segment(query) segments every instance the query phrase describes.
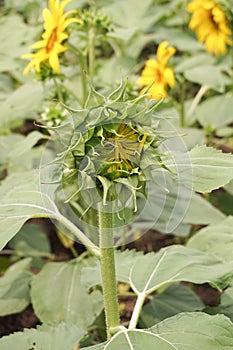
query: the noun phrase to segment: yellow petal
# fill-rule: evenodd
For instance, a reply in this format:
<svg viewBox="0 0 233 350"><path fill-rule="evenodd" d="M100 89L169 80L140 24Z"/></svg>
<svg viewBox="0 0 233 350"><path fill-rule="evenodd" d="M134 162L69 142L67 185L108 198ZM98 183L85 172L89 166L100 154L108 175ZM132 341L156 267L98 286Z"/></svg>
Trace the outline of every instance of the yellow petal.
<svg viewBox="0 0 233 350"><path fill-rule="evenodd" d="M148 92L152 95L152 98L158 99L165 98L167 97L167 93L163 84L155 83L149 90Z"/></svg>
<svg viewBox="0 0 233 350"><path fill-rule="evenodd" d="M60 72L60 68L59 63L58 56L56 52L51 52L50 56L49 57L49 61L50 65L55 73L59 74Z"/></svg>
<svg viewBox="0 0 233 350"><path fill-rule="evenodd" d="M49 26L48 25L51 27L55 26L56 23L55 23L52 13L50 12L48 8L44 8L43 11L43 16L45 24L45 26Z"/></svg>
<svg viewBox="0 0 233 350"><path fill-rule="evenodd" d="M137 80L137 84L140 86L148 86L152 83L154 82L155 78L156 77L141 77Z"/></svg>
<svg viewBox="0 0 233 350"><path fill-rule="evenodd" d="M230 36L232 32L228 24L228 20L226 15L223 10L215 1L209 0L199 1L201 0L195 0L187 5L187 11L192 13L192 17L190 21L189 26L191 29L196 31L197 37L199 42L205 43L207 51L216 55L222 54L226 54L227 50L227 44L231 42Z"/></svg>
<svg viewBox="0 0 233 350"><path fill-rule="evenodd" d="M31 69L34 65L34 62L32 61L30 62L29 62L27 66L25 68L23 72L23 75L27 75Z"/></svg>
<svg viewBox="0 0 233 350"><path fill-rule="evenodd" d="M63 0L61 4L60 5L60 11L63 12L65 7L66 7L66 5L72 0Z"/></svg>
<svg viewBox="0 0 233 350"><path fill-rule="evenodd" d="M54 0L49 0L49 6L52 12L56 11L55 10L55 4Z"/></svg>
<svg viewBox="0 0 233 350"><path fill-rule="evenodd" d="M174 55L176 51L175 47L169 46L171 47L166 47L168 46L168 42L167 41L163 41L159 46L157 50L157 54L158 60L161 64L166 65L170 57Z"/></svg>
<svg viewBox="0 0 233 350"><path fill-rule="evenodd" d="M31 44L30 48L35 49L39 49L46 46L46 40L41 40L39 41L38 41L32 45Z"/></svg>
<svg viewBox="0 0 233 350"><path fill-rule="evenodd" d="M32 57L34 55L31 53L27 54L26 54L19 56L23 59L27 59Z"/></svg>
<svg viewBox="0 0 233 350"><path fill-rule="evenodd" d="M168 67L166 67L166 69L164 71L164 79L167 85L169 85L171 88L174 87L175 83L175 78L174 73L172 69Z"/></svg>
<svg viewBox="0 0 233 350"><path fill-rule="evenodd" d="M66 19L63 25L63 29L66 29L68 26L69 25L72 23L80 23L82 22L78 19L74 18L68 18L70 19Z"/></svg>

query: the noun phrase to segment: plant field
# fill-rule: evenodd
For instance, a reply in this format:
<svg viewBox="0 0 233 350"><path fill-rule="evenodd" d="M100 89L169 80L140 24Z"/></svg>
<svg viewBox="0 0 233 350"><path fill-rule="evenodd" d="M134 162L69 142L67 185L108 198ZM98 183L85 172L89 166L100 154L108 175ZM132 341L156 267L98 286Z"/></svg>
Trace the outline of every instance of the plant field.
<svg viewBox="0 0 233 350"><path fill-rule="evenodd" d="M0 350L141 350L233 350L233 0L5 0L0 2L0 32L1 42L0 67Z"/></svg>

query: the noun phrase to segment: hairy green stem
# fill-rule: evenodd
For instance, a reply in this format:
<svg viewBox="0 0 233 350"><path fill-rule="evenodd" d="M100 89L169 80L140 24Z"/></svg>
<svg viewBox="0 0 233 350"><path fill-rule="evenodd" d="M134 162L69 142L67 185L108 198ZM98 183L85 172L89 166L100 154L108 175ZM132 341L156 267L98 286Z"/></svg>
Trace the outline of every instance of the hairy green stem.
<svg viewBox="0 0 233 350"><path fill-rule="evenodd" d="M61 87L58 83L55 77L53 79L54 85L56 89L57 94L60 102L63 102L63 98L62 94Z"/></svg>
<svg viewBox="0 0 233 350"><path fill-rule="evenodd" d="M231 64L232 62L231 70L232 74L231 75L233 80L233 45L231 48L231 52L230 50L231 54Z"/></svg>
<svg viewBox="0 0 233 350"><path fill-rule="evenodd" d="M80 66L80 70L82 87L82 105L84 106L87 99L88 94L87 81L87 58L85 54L76 48L76 47L69 43L69 48L73 53L79 57Z"/></svg>
<svg viewBox="0 0 233 350"><path fill-rule="evenodd" d="M105 310L105 318L106 320L107 336L109 340L115 332L114 330L119 326L119 317L117 297L117 288L115 268L114 245L114 239L113 235L114 229L114 223L113 214L111 210L107 212L106 209L112 209L110 208L104 207L102 203L99 207L99 230L100 252L100 262L102 281L103 294Z"/></svg>
<svg viewBox="0 0 233 350"><path fill-rule="evenodd" d="M185 110L184 106L185 98L185 80L182 76L180 83L180 126L183 127L185 126Z"/></svg>
<svg viewBox="0 0 233 350"><path fill-rule="evenodd" d="M87 81L87 67L86 56L82 54L81 56L80 54L80 59L81 73L82 91L82 101L83 106L84 106L87 99L88 94Z"/></svg>
<svg viewBox="0 0 233 350"><path fill-rule="evenodd" d="M95 70L95 30L93 27L89 29L88 34L88 56L89 72L89 76L92 84L93 82L93 81Z"/></svg>

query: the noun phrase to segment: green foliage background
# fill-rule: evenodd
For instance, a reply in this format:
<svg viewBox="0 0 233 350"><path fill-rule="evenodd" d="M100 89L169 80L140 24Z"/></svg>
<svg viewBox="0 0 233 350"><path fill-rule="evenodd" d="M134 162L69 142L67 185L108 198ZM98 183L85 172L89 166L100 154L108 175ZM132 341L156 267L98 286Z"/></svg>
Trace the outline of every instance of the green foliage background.
<svg viewBox="0 0 233 350"><path fill-rule="evenodd" d="M171 123L183 139L193 166L193 192L188 209L186 184L180 189L177 213L172 212L177 197L175 177L167 179L168 192L162 213L156 223L151 223L160 204L162 190L155 184L151 189L156 195L151 206L130 228L130 234L134 235L149 227L164 234L168 233L167 224L170 217L176 224L169 233L173 234L175 245L144 255L133 250L116 251L117 280L127 285L134 297L140 296L149 302L143 306L139 322L140 329L124 329L109 341L89 348L114 350L120 347L124 350L141 348L166 350L179 349L227 350L233 348L233 295L232 291L233 261L232 199L233 193L233 112L233 83L232 46L226 56L215 57L207 53L188 26L190 16L186 10L187 0L160 1L146 0L122 0L116 1L100 0L95 3L95 8L110 17L110 30L96 38L96 62L92 84L98 92L105 96L116 89L122 80L128 79L128 95L134 99L140 94L136 83L147 59L155 56L156 47L165 39L178 50L170 63L176 75L176 87L169 91L169 96L155 112L160 116L169 117ZM65 104L77 110L82 108L81 79L80 63L72 52L66 52L61 61L61 74L58 78L64 105L58 104L59 96L52 79L40 80L38 76L21 74L27 63L19 57L28 51L28 46L40 37L42 30L42 10L46 5L46 1L24 0L6 0L1 4L0 31L1 48L0 59L0 181L0 244L1 248L0 267L3 274L0 278L0 316L20 313L30 302L43 325L35 329L27 330L0 339L0 349L60 349L73 350L76 343L88 346L105 340L103 333L101 283L99 263L87 253L67 262L57 262L47 237L38 225L26 223L29 219L51 217L61 223L64 232L66 219L53 202L53 193L41 194L38 177L42 157L48 162L52 160L54 154L45 145L50 136L49 132L37 126L49 121L52 127L66 121L66 114L62 114ZM220 305L206 307L194 291L194 285L208 283L221 292ZM85 49L85 32L73 30L68 41L81 50ZM89 1L73 0L66 9L81 9L89 6ZM224 2L231 23L233 6L232 1ZM177 165L165 156L164 163L170 170ZM31 266L41 272L36 275L31 272ZM176 147L176 141L171 141L171 147ZM95 107L92 100L88 108Z"/></svg>

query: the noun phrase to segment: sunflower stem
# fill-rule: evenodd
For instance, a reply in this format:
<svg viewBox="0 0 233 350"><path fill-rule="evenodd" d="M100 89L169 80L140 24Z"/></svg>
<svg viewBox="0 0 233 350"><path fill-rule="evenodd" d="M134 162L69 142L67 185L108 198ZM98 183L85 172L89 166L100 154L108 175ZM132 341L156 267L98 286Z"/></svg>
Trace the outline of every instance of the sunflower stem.
<svg viewBox="0 0 233 350"><path fill-rule="evenodd" d="M233 77L233 45L231 48L231 54L232 64L232 68L231 66L232 70L232 79Z"/></svg>
<svg viewBox="0 0 233 350"><path fill-rule="evenodd" d="M185 80L183 76L180 80L180 126L183 127L185 126L185 110L184 106L185 98Z"/></svg>
<svg viewBox="0 0 233 350"><path fill-rule="evenodd" d="M87 81L87 59L86 55L74 46L73 45L69 43L69 47L72 52L79 57L80 65L81 82L82 86L82 106L84 106L87 99L88 94Z"/></svg>
<svg viewBox="0 0 233 350"><path fill-rule="evenodd" d="M93 82L94 75L95 71L95 28L91 27L88 32L88 57L89 71L89 75L91 83Z"/></svg>
<svg viewBox="0 0 233 350"><path fill-rule="evenodd" d="M59 100L59 102L64 102L63 99L61 87L58 83L55 77L53 77L54 87L55 85L56 90Z"/></svg>
<svg viewBox="0 0 233 350"><path fill-rule="evenodd" d="M113 231L114 229L114 218L111 206L109 205L104 206L102 202L99 207L99 231L100 253L100 262L102 281L103 296L105 309L105 318L106 322L107 334L109 340L119 326L119 317L117 297L117 286L115 269L115 265L114 248L113 249L114 241Z"/></svg>
<svg viewBox="0 0 233 350"><path fill-rule="evenodd" d="M80 58L81 73L82 91L82 105L84 106L87 99L88 94L87 81L87 67L86 56L82 54L81 53Z"/></svg>

